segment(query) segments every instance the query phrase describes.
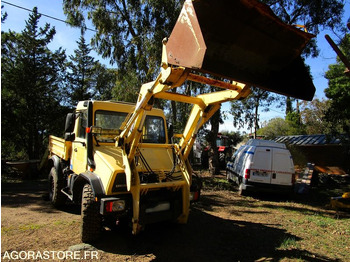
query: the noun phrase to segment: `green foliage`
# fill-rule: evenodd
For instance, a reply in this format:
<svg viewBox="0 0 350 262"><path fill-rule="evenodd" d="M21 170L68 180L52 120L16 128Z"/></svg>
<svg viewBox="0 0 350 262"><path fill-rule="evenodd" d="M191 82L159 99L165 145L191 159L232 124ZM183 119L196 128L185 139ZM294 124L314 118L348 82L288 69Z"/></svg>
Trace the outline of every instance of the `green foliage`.
<svg viewBox="0 0 350 262"><path fill-rule="evenodd" d="M74 55L69 55L70 61L68 65L69 72L67 77L70 96L71 104L72 106L76 105L80 101L89 100L95 95L96 77L95 72L97 64L93 57L89 55L92 49L86 44L84 36L82 34L77 42L78 48L74 50Z"/></svg>
<svg viewBox="0 0 350 262"><path fill-rule="evenodd" d="M257 134L260 136L264 136L264 139L273 139L279 136L287 135L289 131L289 127L287 122L282 118L273 118L264 126L260 129L258 130Z"/></svg>
<svg viewBox="0 0 350 262"><path fill-rule="evenodd" d="M330 104L328 109L325 115L325 119L331 123L332 123L332 133L345 133L350 135L350 103L349 105L350 97L350 80L349 75L344 74L345 69L345 65L339 60L337 60L337 63L329 66L329 70L327 71L325 76L328 80L328 88L324 90L326 95L330 100ZM350 59L350 34L346 34L340 43L339 46L342 51L349 61Z"/></svg>
<svg viewBox="0 0 350 262"><path fill-rule="evenodd" d="M110 100L114 97L113 96L112 92L116 85L117 73L115 69L106 68L106 66L99 63L96 63L95 71L96 91L94 98L97 100ZM122 100L125 101L127 100Z"/></svg>
<svg viewBox="0 0 350 262"><path fill-rule="evenodd" d="M55 29L46 24L42 29L38 27L40 16L35 7L27 20L25 28L21 33L10 32L2 32L2 41L1 45L2 55L1 61L2 65L1 77L2 79L1 98L2 120L1 124L2 130L2 157L9 158L21 158L23 157L31 159L39 158L44 149L44 142L47 138L48 134L56 134L58 129L62 130L64 121L60 117L65 110L59 103L64 100L61 92L65 69L64 65L66 59L65 52L60 49L53 52L49 50L47 46L52 40L55 34Z"/></svg>
<svg viewBox="0 0 350 262"><path fill-rule="evenodd" d="M305 127L306 133L310 135L313 134L328 134L329 132L330 122L326 121L325 116L326 112L329 107L330 101L325 99L319 100L318 98L314 98L311 102L305 101L301 102L300 109L301 120Z"/></svg>
<svg viewBox="0 0 350 262"><path fill-rule="evenodd" d="M223 132L221 132L221 134L228 137L228 146L235 146L241 142L243 141L244 137L240 132L236 132L232 131L231 132L225 131Z"/></svg>
<svg viewBox="0 0 350 262"><path fill-rule="evenodd" d="M264 136L265 139L273 139L279 136L298 135L306 134L305 133L304 125L301 124L299 119L300 115L296 112L292 112L287 115L285 120L282 118L274 118L269 121L265 126L258 130L257 134L260 136Z"/></svg>
<svg viewBox="0 0 350 262"><path fill-rule="evenodd" d="M286 121L289 127L288 133L290 134L288 135L299 135L306 134L305 127L305 126L301 121L301 119L300 112L294 111L293 112L289 112L286 116Z"/></svg>
<svg viewBox="0 0 350 262"><path fill-rule="evenodd" d="M93 24L96 28L97 32L92 40L92 44L103 58L110 58L111 63L116 63L120 74L123 75L131 70L138 78L139 82L138 86L142 83L152 80L158 68L161 56L161 42L163 38L169 35L175 23L182 5L183 1L146 0L146 1L123 0L111 1L104 0L100 1L88 0L73 1L63 0L64 11L70 22L77 26L85 27L85 19L84 14L87 13L87 17ZM119 77L119 82L123 79Z"/></svg>
<svg viewBox="0 0 350 262"><path fill-rule="evenodd" d="M232 114L234 120L233 124L235 127L242 128L246 127L250 128L254 128L255 134L259 128L259 118L260 120L259 110L266 112L270 111L270 107L273 103L277 103L281 98L281 96L275 94L268 91L257 88L252 88L252 93L245 100L231 101L231 109L230 113Z"/></svg>

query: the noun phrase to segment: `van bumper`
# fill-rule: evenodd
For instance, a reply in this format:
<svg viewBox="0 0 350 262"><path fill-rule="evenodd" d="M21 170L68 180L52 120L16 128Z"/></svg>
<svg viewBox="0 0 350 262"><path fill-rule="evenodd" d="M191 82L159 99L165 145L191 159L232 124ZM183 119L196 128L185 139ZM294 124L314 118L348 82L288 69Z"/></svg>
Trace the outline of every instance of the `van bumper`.
<svg viewBox="0 0 350 262"><path fill-rule="evenodd" d="M255 182L245 181L242 186L242 189L249 191L256 192L273 192L286 193L290 193L294 192L294 185L283 185L271 184L259 183Z"/></svg>

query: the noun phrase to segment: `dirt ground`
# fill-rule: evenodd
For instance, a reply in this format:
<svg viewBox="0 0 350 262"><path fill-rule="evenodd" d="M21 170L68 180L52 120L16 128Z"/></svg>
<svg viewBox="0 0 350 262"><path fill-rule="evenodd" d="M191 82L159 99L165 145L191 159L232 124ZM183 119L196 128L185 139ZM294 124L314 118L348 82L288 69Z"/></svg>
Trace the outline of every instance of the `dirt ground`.
<svg viewBox="0 0 350 262"><path fill-rule="evenodd" d="M128 230L107 230L103 232L101 241L93 246L81 245L79 238L80 216L80 207L71 205L62 210L57 210L45 199L46 191L46 180L29 180L2 183L1 212L1 259L6 261L9 255L24 251L45 252L43 251L92 250L97 254L92 261L252 261L350 261L350 218L349 213L331 211L324 208L325 202L319 197L304 196L294 199L273 195L256 195L245 197L240 197L234 189L221 187L220 183L206 183L202 192L201 200L192 206L189 220L187 225L164 224L148 225L140 235L134 237ZM23 252L21 258L29 258ZM78 261L80 258L67 260ZM26 259L31 261L36 259Z"/></svg>

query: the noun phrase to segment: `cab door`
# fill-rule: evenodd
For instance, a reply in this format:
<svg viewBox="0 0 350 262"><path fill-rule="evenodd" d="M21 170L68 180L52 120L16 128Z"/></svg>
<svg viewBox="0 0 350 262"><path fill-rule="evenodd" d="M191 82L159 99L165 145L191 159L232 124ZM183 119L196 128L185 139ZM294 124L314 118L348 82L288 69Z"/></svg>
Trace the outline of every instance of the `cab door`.
<svg viewBox="0 0 350 262"><path fill-rule="evenodd" d="M72 169L74 173L79 174L85 172L87 169L87 143L86 138L87 116L87 110L83 110L83 111L78 112L78 123L76 126L75 131L76 137L72 144L71 171Z"/></svg>

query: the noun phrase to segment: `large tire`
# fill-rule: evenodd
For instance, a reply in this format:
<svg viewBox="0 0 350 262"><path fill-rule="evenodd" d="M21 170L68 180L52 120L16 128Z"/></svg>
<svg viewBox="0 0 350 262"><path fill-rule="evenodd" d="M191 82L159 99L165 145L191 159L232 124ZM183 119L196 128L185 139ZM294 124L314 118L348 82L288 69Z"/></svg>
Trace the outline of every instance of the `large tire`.
<svg viewBox="0 0 350 262"><path fill-rule="evenodd" d="M61 178L59 178L56 168L53 166L50 171L48 181L49 179L49 198L54 207L60 207L64 205L67 199L66 195L61 192L61 191L64 187L64 180Z"/></svg>
<svg viewBox="0 0 350 262"><path fill-rule="evenodd" d="M101 232L102 219L99 211L99 207L98 202L95 201L92 188L90 184L85 184L83 188L82 194L81 209L81 218L82 222L81 227L81 238L82 242L87 243L91 243L99 239Z"/></svg>

